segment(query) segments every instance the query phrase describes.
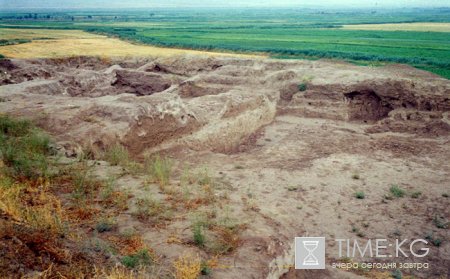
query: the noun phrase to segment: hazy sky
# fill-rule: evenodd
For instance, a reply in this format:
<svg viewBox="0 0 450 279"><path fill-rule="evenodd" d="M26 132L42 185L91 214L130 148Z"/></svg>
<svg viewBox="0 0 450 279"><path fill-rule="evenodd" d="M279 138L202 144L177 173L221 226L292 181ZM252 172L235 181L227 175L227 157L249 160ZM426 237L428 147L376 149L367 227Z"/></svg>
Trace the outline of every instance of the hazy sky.
<svg viewBox="0 0 450 279"><path fill-rule="evenodd" d="M306 6L324 6L332 8L337 7L431 7L450 7L450 0L193 0L189 1L177 0L133 0L129 1L119 0L0 0L0 11L3 9L28 8L123 8L146 7L234 7L253 7L258 6L262 7L273 6L295 6L299 7Z"/></svg>

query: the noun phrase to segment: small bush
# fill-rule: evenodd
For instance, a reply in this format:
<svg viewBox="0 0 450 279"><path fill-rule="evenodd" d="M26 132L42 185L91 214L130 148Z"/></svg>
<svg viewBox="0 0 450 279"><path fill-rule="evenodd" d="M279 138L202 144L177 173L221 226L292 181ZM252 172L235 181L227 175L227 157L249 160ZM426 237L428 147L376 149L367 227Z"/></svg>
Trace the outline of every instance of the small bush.
<svg viewBox="0 0 450 279"><path fill-rule="evenodd" d="M193 237L195 245L202 247L205 245L205 236L203 230L203 224L199 222L196 222L192 227Z"/></svg>
<svg viewBox="0 0 450 279"><path fill-rule="evenodd" d="M210 176L209 171L207 168L204 168L197 173L197 183L202 186L208 185L210 186L214 186L214 179Z"/></svg>
<svg viewBox="0 0 450 279"><path fill-rule="evenodd" d="M96 224L95 228L97 232L101 233L109 231L111 231L115 228L117 224L116 224L115 220L111 219L102 219Z"/></svg>
<svg viewBox="0 0 450 279"><path fill-rule="evenodd" d="M116 188L117 184L117 178L113 176L109 176L106 180L104 184L104 188L102 189L101 196L102 200L106 200L110 199Z"/></svg>
<svg viewBox="0 0 450 279"><path fill-rule="evenodd" d="M442 242L442 240L440 239L433 239L431 242L434 246L439 247L441 246Z"/></svg>
<svg viewBox="0 0 450 279"><path fill-rule="evenodd" d="M437 228L442 229L447 229L449 226L449 222L443 217L436 215L434 216L433 222Z"/></svg>
<svg viewBox="0 0 450 279"><path fill-rule="evenodd" d="M357 180L361 179L360 178L359 174L353 174L352 177L352 179Z"/></svg>
<svg viewBox="0 0 450 279"><path fill-rule="evenodd" d="M15 137L19 137L24 136L29 134L31 129L33 126L31 122L27 120L23 120L21 119L17 120L12 118L8 116L0 116L0 134L3 136Z"/></svg>
<svg viewBox="0 0 450 279"><path fill-rule="evenodd" d="M406 192L397 185L392 185L390 188L390 193L395 197L399 198L404 196Z"/></svg>
<svg viewBox="0 0 450 279"><path fill-rule="evenodd" d="M172 168L172 162L170 159L166 158L162 158L158 155L148 160L147 159L145 164L148 171L153 180L159 184L162 188L168 185L169 185Z"/></svg>
<svg viewBox="0 0 450 279"><path fill-rule="evenodd" d="M403 278L403 274L402 274L401 270L397 269L391 272L391 274L392 278L397 279L401 279Z"/></svg>
<svg viewBox="0 0 450 279"><path fill-rule="evenodd" d="M207 261L202 261L201 264L201 274L204 275L210 275L212 272L212 270Z"/></svg>
<svg viewBox="0 0 450 279"><path fill-rule="evenodd" d="M203 199L206 203L210 203L215 202L217 198L215 194L216 183L215 179L211 176L210 177L209 171L206 167L204 169L198 172L197 175L197 181L198 185L202 186L202 193Z"/></svg>
<svg viewBox="0 0 450 279"><path fill-rule="evenodd" d="M129 268L135 268L139 266L143 266L152 264L153 260L151 255L147 249L142 249L131 255L124 256L121 260L121 263L125 266Z"/></svg>
<svg viewBox="0 0 450 279"><path fill-rule="evenodd" d="M6 167L6 172L10 175L17 178L22 177L32 179L44 176L48 177L49 161L47 157L52 154L49 137L36 128L28 120L19 120L13 119L7 116L0 116L0 157Z"/></svg>
<svg viewBox="0 0 450 279"><path fill-rule="evenodd" d="M137 210L133 214L137 216L139 219L143 220L150 221L156 224L166 220L171 220L171 213L170 209L164 204L151 198L143 198L137 200L136 204Z"/></svg>
<svg viewBox="0 0 450 279"><path fill-rule="evenodd" d="M307 84L305 83L301 83L297 86L298 88L298 90L302 92L307 90Z"/></svg>
<svg viewBox="0 0 450 279"><path fill-rule="evenodd" d="M240 235L241 226L236 226L238 227L231 228L220 226L216 226L214 229L215 234L215 238L210 247L208 247L210 252L220 255L226 254L234 251L241 244L241 240Z"/></svg>
<svg viewBox="0 0 450 279"><path fill-rule="evenodd" d="M115 166L119 165L125 167L127 166L130 160L129 158L129 154L126 148L123 146L119 144L115 144L108 149L107 150L104 155L104 160L110 163L111 165Z"/></svg>
<svg viewBox="0 0 450 279"><path fill-rule="evenodd" d="M355 197L358 199L364 199L365 197L365 193L363 191L359 191L355 193Z"/></svg>
<svg viewBox="0 0 450 279"><path fill-rule="evenodd" d="M80 205L88 200L92 200L94 197L94 193L97 188L101 185L99 182L94 180L91 173L92 167L93 166L89 166L87 161L83 161L72 171L71 175L73 191L71 194L72 198Z"/></svg>

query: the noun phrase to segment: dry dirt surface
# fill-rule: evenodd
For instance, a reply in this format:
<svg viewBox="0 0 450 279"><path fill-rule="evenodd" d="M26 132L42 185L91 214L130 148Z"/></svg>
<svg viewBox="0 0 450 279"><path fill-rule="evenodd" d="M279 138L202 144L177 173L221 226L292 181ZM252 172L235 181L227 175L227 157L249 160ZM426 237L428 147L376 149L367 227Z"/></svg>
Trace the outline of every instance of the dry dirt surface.
<svg viewBox="0 0 450 279"><path fill-rule="evenodd" d="M350 278L369 277L386 278L391 274L360 270L351 272L334 269L330 265L341 260L334 239L356 239L362 243L369 239L384 238L389 240L425 238L436 243L428 245L430 252L425 258L381 258L368 260L382 262L425 262L431 264L428 270L402 270L403 274L410 274L420 278L449 278L450 244L448 222L450 215L450 81L407 66L397 65L379 68L363 67L327 61L290 61L232 58L182 56L169 58L106 60L85 57L47 60L0 60L0 112L30 118L54 137L67 156L77 156L83 149L95 157L110 146L120 142L136 160L142 160L146 155L158 153L171 157L175 163L176 173L181 173L186 164L193 169L206 167L213 178L220 182L215 193L216 198L223 201L215 208L202 209L241 224L239 248L218 257L219 264L211 274L211 278ZM204 256L206 252L192 244L188 212L175 212L176 217L162 226L154 226L134 218L125 212L119 219L119 229L133 228L140 232L157 253L170 260L189 250ZM327 238L327 269L323 271L294 271L292 267L294 260L293 241L295 236L322 236ZM119 186L138 197L152 190L157 198L169 194L142 185L141 179L129 175L119 178ZM403 197L397 197L389 191L393 184L405 191ZM365 194L363 198L356 198L357 191Z"/></svg>

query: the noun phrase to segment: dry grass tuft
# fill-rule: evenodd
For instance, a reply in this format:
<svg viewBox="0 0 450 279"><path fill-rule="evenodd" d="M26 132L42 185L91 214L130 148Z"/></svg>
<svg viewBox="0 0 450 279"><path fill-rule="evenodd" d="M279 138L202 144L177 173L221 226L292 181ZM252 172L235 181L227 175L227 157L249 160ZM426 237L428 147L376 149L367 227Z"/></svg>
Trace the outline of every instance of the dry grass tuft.
<svg viewBox="0 0 450 279"><path fill-rule="evenodd" d="M114 235L109 236L108 239L110 242L114 244L120 254L127 255L136 253L141 250L147 250L153 253L151 249L147 246L140 235L139 235L135 232L130 232L128 233L124 233L118 236Z"/></svg>
<svg viewBox="0 0 450 279"><path fill-rule="evenodd" d="M65 234L65 227L64 223L66 222L65 214L61 206L59 199L51 193L46 191L41 187L37 189L30 188L27 184L14 184L10 187L5 187L0 178L0 211L2 215L7 217L26 226L35 231L40 231L45 232L54 236ZM32 201L31 205L27 204Z"/></svg>
<svg viewBox="0 0 450 279"><path fill-rule="evenodd" d="M201 270L201 262L200 257L187 254L184 255L179 257L173 264L173 266L175 270L175 278L178 279L196 279L200 276Z"/></svg>
<svg viewBox="0 0 450 279"><path fill-rule="evenodd" d="M140 267L136 269L131 270L126 268L122 266L116 266L112 268L104 268L100 269L95 267L94 274L91 279L153 279L170 278L165 270L159 267L151 266L153 267Z"/></svg>
<svg viewBox="0 0 450 279"><path fill-rule="evenodd" d="M142 271L138 271L130 270L120 266L117 266L113 268L108 270L109 269L97 269L95 270L95 274L92 279L142 279L149 278Z"/></svg>
<svg viewBox="0 0 450 279"><path fill-rule="evenodd" d="M215 227L214 230L216 233L216 239L215 252L219 254L225 254L230 253L234 251L241 245L242 241L240 235L240 228L235 228L235 229L223 227Z"/></svg>
<svg viewBox="0 0 450 279"><path fill-rule="evenodd" d="M166 204L156 200L152 198L143 198L137 200L136 204L137 210L132 214L142 221L150 221L154 225L160 224L165 221L171 220L172 216L172 210Z"/></svg>
<svg viewBox="0 0 450 279"><path fill-rule="evenodd" d="M168 158L162 158L158 155L147 159L145 163L145 166L149 174L154 182L158 183L162 191L164 191L165 187L169 185L170 181L170 175L171 177L173 162Z"/></svg>
<svg viewBox="0 0 450 279"><path fill-rule="evenodd" d="M127 166L130 160L128 151L127 150L124 146L119 144L114 144L116 145L113 145L105 151L104 158L103 157L104 160L109 162L111 165L115 166L119 165L125 167Z"/></svg>

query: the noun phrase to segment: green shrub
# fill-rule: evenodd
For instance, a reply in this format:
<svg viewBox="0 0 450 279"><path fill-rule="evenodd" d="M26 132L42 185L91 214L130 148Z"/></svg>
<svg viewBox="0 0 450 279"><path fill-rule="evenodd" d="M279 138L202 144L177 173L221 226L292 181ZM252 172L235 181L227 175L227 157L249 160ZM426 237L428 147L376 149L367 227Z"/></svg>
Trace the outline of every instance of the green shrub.
<svg viewBox="0 0 450 279"><path fill-rule="evenodd" d="M355 193L355 197L358 199L364 199L365 197L365 193L363 191L359 191Z"/></svg>
<svg viewBox="0 0 450 279"><path fill-rule="evenodd" d="M198 222L195 222L192 228L194 242L196 246L203 247L205 244L205 236L203 231L203 227L202 223Z"/></svg>
<svg viewBox="0 0 450 279"><path fill-rule="evenodd" d="M25 135L29 134L32 127L33 126L31 122L27 120L17 119L10 118L9 116L0 116L0 132L2 136L17 137L25 136Z"/></svg>
<svg viewBox="0 0 450 279"><path fill-rule="evenodd" d="M123 265L129 268L134 268L138 265L138 261L137 257L133 256L124 256L121 261Z"/></svg>
<svg viewBox="0 0 450 279"><path fill-rule="evenodd" d="M433 221L436 227L440 229L447 229L449 226L449 222L443 217L436 215L435 216L433 220Z"/></svg>
<svg viewBox="0 0 450 279"><path fill-rule="evenodd" d="M172 162L170 159L166 158L162 158L158 155L150 159L147 159L145 164L148 171L153 180L158 183L161 187L167 186L168 185L170 181L170 177L172 169Z"/></svg>
<svg viewBox="0 0 450 279"><path fill-rule="evenodd" d="M201 274L204 275L210 275L212 273L212 269L209 265L207 261L202 261L201 264Z"/></svg>
<svg viewBox="0 0 450 279"><path fill-rule="evenodd" d="M428 233L425 237L425 239L430 241L434 246L439 247L440 247L442 243L442 239L438 238L436 238L434 237L432 232Z"/></svg>
<svg viewBox="0 0 450 279"><path fill-rule="evenodd" d="M171 219L173 213L167 205L151 198L142 198L137 200L136 205L136 211L132 214L141 220L150 221L155 224Z"/></svg>
<svg viewBox="0 0 450 279"><path fill-rule="evenodd" d="M152 264L153 261L152 257L147 249L142 249L131 255L124 256L121 260L121 263L128 268L135 268L139 266L143 266Z"/></svg>
<svg viewBox="0 0 450 279"><path fill-rule="evenodd" d="M116 224L115 220L111 219L102 219L96 224L95 228L97 232L101 233L109 231L111 231L115 228L117 224Z"/></svg>
<svg viewBox="0 0 450 279"><path fill-rule="evenodd" d="M391 274L392 278L397 279L401 279L403 278L403 274L402 274L401 270L397 269L391 272Z"/></svg>
<svg viewBox="0 0 450 279"><path fill-rule="evenodd" d="M49 163L47 156L52 154L49 137L32 125L32 123L26 120L17 120L7 116L0 116L0 157L6 167L6 171L13 177L35 178L48 175Z"/></svg>
<svg viewBox="0 0 450 279"><path fill-rule="evenodd" d="M214 184L214 180L211 176L208 169L205 167L204 169L200 170L197 174L197 183L202 186L208 185L209 186L213 187L215 183Z"/></svg>
<svg viewBox="0 0 450 279"><path fill-rule="evenodd" d="M434 239L431 241L434 246L439 247L441 246L442 242L442 240L440 239Z"/></svg>
<svg viewBox="0 0 450 279"><path fill-rule="evenodd" d="M71 195L73 199L77 200L77 202L83 202L94 197L93 195L96 189L100 185L93 178L91 173L92 169L92 166L89 166L88 161L84 160L72 171L71 175L72 177L73 191Z"/></svg>
<svg viewBox="0 0 450 279"><path fill-rule="evenodd" d="M114 176L110 176L105 180L104 185L104 186L101 192L101 196L102 200L107 200L110 198L117 186L117 178Z"/></svg>
<svg viewBox="0 0 450 279"><path fill-rule="evenodd" d="M297 86L298 88L298 90L302 92L307 90L307 84L305 83L301 83Z"/></svg>
<svg viewBox="0 0 450 279"><path fill-rule="evenodd" d="M390 188L390 193L395 197L399 198L404 196L406 192L397 185L392 185Z"/></svg>
<svg viewBox="0 0 450 279"><path fill-rule="evenodd" d="M127 149L123 146L119 144L116 144L107 149L104 155L104 160L109 162L111 165L115 166L120 165L124 167L126 167L129 161L129 155Z"/></svg>

